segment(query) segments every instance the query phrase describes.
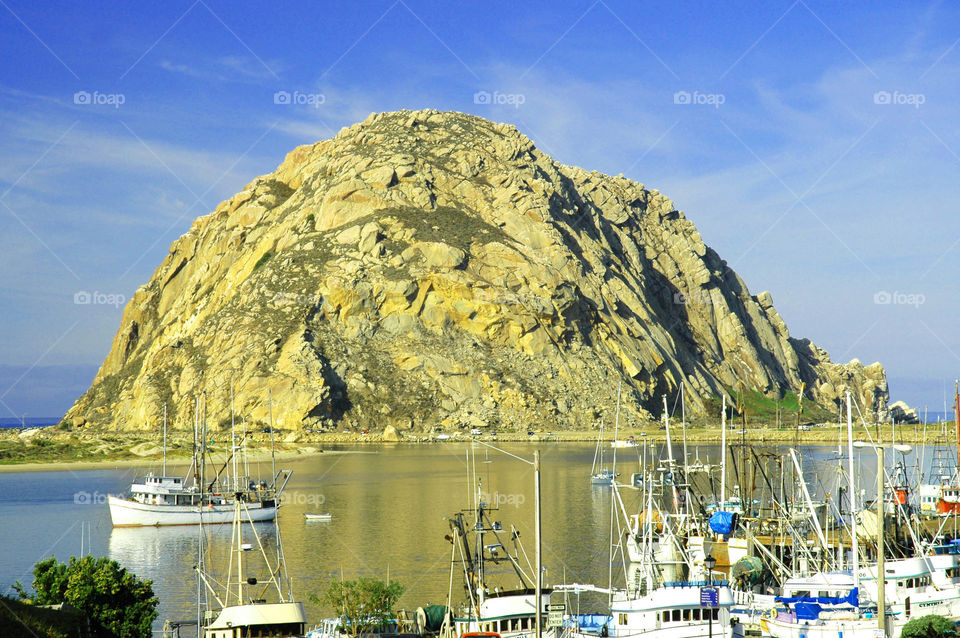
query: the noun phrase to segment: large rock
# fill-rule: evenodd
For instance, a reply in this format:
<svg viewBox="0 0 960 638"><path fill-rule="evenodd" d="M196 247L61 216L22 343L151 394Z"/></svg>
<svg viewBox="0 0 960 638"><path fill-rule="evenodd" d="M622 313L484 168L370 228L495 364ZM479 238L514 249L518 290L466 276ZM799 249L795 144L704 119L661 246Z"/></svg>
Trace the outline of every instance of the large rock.
<svg viewBox="0 0 960 638"><path fill-rule="evenodd" d="M918 424L920 420L917 410L911 407L903 401L896 401L889 405L890 418L894 423L901 424Z"/></svg>
<svg viewBox="0 0 960 638"><path fill-rule="evenodd" d="M662 396L685 382L688 412L704 413L709 400L742 384L772 397L804 387L808 399L829 407L851 390L865 414L885 418L888 392L881 365L836 364L811 341L792 338L769 293L754 295L665 196L629 180L556 163L513 127L462 114L421 111L376 114L327 140L293 150L273 174L261 177L192 225L126 307L113 345L90 389L73 406L65 420L97 428L156 429L165 403L172 428L192 429L198 400L204 396L209 429L228 427L231 403L252 429L271 423L283 430L338 427L379 431L389 422L413 428L495 426L588 427L615 407L618 383L623 382L622 423L633 425L659 415Z"/></svg>

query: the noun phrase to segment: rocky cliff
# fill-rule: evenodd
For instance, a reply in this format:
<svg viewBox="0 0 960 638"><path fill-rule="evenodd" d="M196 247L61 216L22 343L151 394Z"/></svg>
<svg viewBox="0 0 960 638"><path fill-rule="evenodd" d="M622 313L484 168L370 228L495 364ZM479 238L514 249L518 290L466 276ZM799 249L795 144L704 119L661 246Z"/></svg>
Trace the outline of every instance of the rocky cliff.
<svg viewBox="0 0 960 638"><path fill-rule="evenodd" d="M703 413L709 400L742 384L774 398L805 385L807 398L827 406L849 388L867 414L885 410L889 392L881 365L836 364L810 341L792 338L767 292L752 296L742 279L703 241L694 226L664 195L627 179L558 164L513 127L458 113L406 111L373 115L325 141L294 149L272 175L259 177L176 240L152 278L129 301L110 352L92 385L64 418L68 424L132 429L155 428L164 402L174 427L192 428L192 398L206 392L208 421L217 426L228 422L232 386L237 415L262 426L270 410L280 428L412 428L493 426L527 428L592 427L606 410L609 424L620 381L624 382L622 419L632 424L659 417L662 393L673 395L685 381L688 412Z"/></svg>

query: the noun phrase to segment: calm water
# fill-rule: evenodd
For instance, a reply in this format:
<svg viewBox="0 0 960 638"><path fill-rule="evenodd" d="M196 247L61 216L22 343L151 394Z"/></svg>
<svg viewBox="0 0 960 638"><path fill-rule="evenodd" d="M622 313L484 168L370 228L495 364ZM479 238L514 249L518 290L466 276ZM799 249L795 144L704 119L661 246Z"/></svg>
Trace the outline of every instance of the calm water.
<svg viewBox="0 0 960 638"><path fill-rule="evenodd" d="M305 602L310 622L316 622L329 612L306 601L311 593L321 594L333 578L366 576L397 579L407 586L400 606L410 608L431 603L445 603L449 586L451 547L444 537L450 530L444 518L473 503L466 456L469 443L428 446L369 446L345 448L315 457L277 464L294 471L280 516L281 537L296 596ZM122 493L145 468L115 470L0 473L0 589L18 580L29 586L33 563L52 554L63 560L82 551L115 559L143 578L152 579L161 604L158 628L164 619L195 619L197 527L127 529L112 529L103 495ZM594 454L593 444L542 444L543 556L548 582L607 583L611 489L591 486L588 476ZM533 468L498 452L477 447L475 468L488 502L501 504L493 519L516 527L531 563L534 559ZM835 448L806 449L806 468L814 499L834 489ZM229 549L230 526L205 527L210 554L215 560ZM617 465L624 481L637 467L638 451L620 450ZM875 455L868 452L858 472L869 494L875 472ZM717 447L690 447L690 456L706 463L717 462ZM637 490L622 491L626 511L636 512L642 497ZM504 444L504 449L532 460L535 444ZM275 548L276 538L272 524L257 525L266 546ZM305 522L303 512L332 512L333 522ZM270 476L269 463L249 468L252 475ZM460 576L454 575L454 600L462 591ZM517 584L505 574L503 585Z"/></svg>

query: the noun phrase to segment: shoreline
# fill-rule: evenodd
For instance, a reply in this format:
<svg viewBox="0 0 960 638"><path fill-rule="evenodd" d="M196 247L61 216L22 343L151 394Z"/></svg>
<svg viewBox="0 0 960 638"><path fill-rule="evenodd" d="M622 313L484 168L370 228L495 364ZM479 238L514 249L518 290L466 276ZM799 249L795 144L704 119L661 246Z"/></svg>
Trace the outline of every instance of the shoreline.
<svg viewBox="0 0 960 638"><path fill-rule="evenodd" d="M80 461L73 460L59 461L54 459L5 464L0 463L0 474L26 472L84 471L118 469L136 467L154 467L162 460L158 457L144 457L140 458L127 458ZM335 456L361 452L349 450L325 450L306 447L298 450L277 451L276 458L278 462L294 459L303 459L330 455ZM167 457L167 468L185 468L191 466L192 458L179 456ZM258 451L247 453L248 461L252 463L262 463L271 461L271 454Z"/></svg>
<svg viewBox="0 0 960 638"><path fill-rule="evenodd" d="M282 433L282 442L277 444L276 457L278 461L313 458L331 454L365 453L362 449L342 449L341 446L360 448L367 446L384 447L443 444L464 444L475 440L471 435L456 433L447 435L448 439L437 439L442 433L408 433L396 441L387 441L379 434L364 434L353 432L301 433ZM150 453L139 455L129 450L147 443L156 443L139 432L121 436L123 441L120 447L105 454L103 458L78 459L38 458L9 463L0 463L0 473L47 471L79 471L156 466L162 458L155 446ZM846 427L836 424L804 430L754 427L747 430L731 429L727 431L727 445L732 446L743 444L773 446L846 446ZM495 435L481 434L474 438L482 444L529 444L596 443L598 434L596 430L575 431L501 432ZM688 445L718 445L722 442L719 427L692 427L671 426L671 439L675 447L682 444L684 437ZM666 442L666 431L660 427L621 432L620 440L632 439L635 445L618 448L624 453L647 444L662 444ZM897 443L936 445L936 431L929 431L925 442L923 425L897 427ZM270 461L269 441L258 437L251 442L253 446L247 453L248 460L256 462ZM54 437L71 438L77 446L100 443L99 437L87 435L78 440L74 433L52 433ZM867 428L861 424L855 428L854 438L870 440L877 438L876 427ZM189 465L192 458L181 453L167 455L167 463L175 467ZM6 441L14 440L29 449L34 436L26 440L11 435ZM894 433L889 425L880 432L884 441L889 441ZM604 433L605 445L614 440L612 434ZM170 442L175 444L180 437L172 437Z"/></svg>

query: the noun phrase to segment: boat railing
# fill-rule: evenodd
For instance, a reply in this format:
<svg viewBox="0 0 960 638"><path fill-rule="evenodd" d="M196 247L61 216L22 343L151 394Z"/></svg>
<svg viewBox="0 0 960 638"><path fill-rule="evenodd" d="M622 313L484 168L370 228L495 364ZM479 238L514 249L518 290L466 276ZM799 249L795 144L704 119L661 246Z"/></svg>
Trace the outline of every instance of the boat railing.
<svg viewBox="0 0 960 638"><path fill-rule="evenodd" d="M697 581L670 581L664 582L664 587L672 587L676 588L683 587L703 587L707 586L722 587L726 587L729 585L729 581L725 580L713 580L709 581L705 580L699 580Z"/></svg>

